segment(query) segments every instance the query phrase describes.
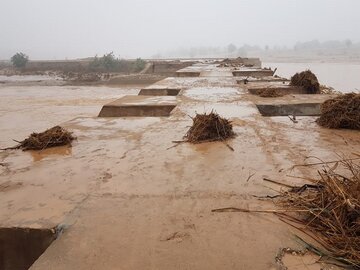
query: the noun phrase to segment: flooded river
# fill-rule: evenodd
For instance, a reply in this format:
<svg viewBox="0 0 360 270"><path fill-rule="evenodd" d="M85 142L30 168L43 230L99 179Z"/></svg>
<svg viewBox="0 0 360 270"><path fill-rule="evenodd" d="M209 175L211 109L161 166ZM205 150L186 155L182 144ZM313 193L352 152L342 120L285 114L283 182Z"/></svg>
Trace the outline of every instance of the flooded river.
<svg viewBox="0 0 360 270"><path fill-rule="evenodd" d="M278 68L276 74L283 77L290 78L294 73L308 69L312 70L317 76L321 84L324 84L332 87L339 91L345 92L360 91L360 64L334 63L270 63L266 62L262 64L265 67Z"/></svg>

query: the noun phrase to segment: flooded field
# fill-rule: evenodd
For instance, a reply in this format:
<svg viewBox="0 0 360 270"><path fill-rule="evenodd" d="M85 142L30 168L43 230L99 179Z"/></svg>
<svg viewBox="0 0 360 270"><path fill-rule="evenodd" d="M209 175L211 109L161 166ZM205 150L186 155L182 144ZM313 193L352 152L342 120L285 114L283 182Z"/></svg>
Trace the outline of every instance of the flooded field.
<svg viewBox="0 0 360 270"><path fill-rule="evenodd" d="M304 70L309 69L315 73L318 78L320 83L334 88L339 91L344 92L354 92L352 91L360 92L360 64L336 63L270 63L266 62L262 64L265 67L270 67L273 69L278 68L276 74L283 77L289 78L296 73Z"/></svg>

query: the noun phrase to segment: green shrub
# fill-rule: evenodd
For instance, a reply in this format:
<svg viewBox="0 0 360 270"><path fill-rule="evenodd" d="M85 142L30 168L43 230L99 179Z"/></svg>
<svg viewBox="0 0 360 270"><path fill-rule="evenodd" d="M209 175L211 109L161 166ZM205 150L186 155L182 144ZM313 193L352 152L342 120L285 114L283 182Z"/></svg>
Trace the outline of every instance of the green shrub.
<svg viewBox="0 0 360 270"><path fill-rule="evenodd" d="M146 63L147 62L140 58L137 58L134 64L134 70L135 72L139 72L143 70L145 67Z"/></svg>
<svg viewBox="0 0 360 270"><path fill-rule="evenodd" d="M117 58L114 56L113 52L109 52L111 53L106 54L101 57L99 57L95 56L95 57L89 64L89 69L90 71L101 72L112 72L127 71L128 67L128 65L127 61Z"/></svg>
<svg viewBox="0 0 360 270"><path fill-rule="evenodd" d="M17 53L11 57L11 61L13 65L17 68L24 68L29 60L29 57L25 54L21 52L19 52Z"/></svg>
<svg viewBox="0 0 360 270"><path fill-rule="evenodd" d="M105 54L101 57L95 56L91 62L89 63L88 70L92 72L128 72L126 73L133 72L138 72L144 69L147 62L140 58L136 59L136 61L129 61L115 57L113 52L109 52L111 53Z"/></svg>

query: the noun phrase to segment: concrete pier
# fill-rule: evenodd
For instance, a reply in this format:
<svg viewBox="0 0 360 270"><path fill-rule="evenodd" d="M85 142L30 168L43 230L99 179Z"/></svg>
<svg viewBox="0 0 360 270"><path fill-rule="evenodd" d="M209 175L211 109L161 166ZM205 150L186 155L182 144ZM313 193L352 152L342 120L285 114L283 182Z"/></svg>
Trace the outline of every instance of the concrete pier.
<svg viewBox="0 0 360 270"><path fill-rule="evenodd" d="M238 69L240 70L236 70L232 71L234 77L235 76L254 77L261 77L272 76L274 72L273 70L261 69Z"/></svg>
<svg viewBox="0 0 360 270"><path fill-rule="evenodd" d="M182 88L156 88L150 87L152 88L145 88L140 90L139 95L152 96L176 96L180 93L181 89Z"/></svg>
<svg viewBox="0 0 360 270"><path fill-rule="evenodd" d="M142 96L125 96L113 102L104 105L98 116L100 117L131 117L135 116L139 117L146 116L154 117L169 116L171 112L176 106L176 98L169 96L158 97Z"/></svg>

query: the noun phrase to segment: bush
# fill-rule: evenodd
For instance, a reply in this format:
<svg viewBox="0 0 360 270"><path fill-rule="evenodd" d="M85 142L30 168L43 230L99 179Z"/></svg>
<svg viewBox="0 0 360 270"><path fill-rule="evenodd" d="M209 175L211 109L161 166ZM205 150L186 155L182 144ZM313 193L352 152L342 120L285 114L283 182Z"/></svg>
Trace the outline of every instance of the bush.
<svg viewBox="0 0 360 270"><path fill-rule="evenodd" d="M18 53L17 53L11 57L11 61L13 65L17 68L24 68L29 60L29 57L25 54L21 52L20 52Z"/></svg>
<svg viewBox="0 0 360 270"><path fill-rule="evenodd" d="M144 69L146 64L146 61L145 61L140 58L136 59L136 61L129 61L115 57L113 52L109 52L111 53L106 54L101 57L95 56L91 62L89 63L88 70L92 72L138 72Z"/></svg>
<svg viewBox="0 0 360 270"><path fill-rule="evenodd" d="M140 58L137 58L134 64L134 68L135 72L139 72L143 70L145 67L146 63L147 62Z"/></svg>
<svg viewBox="0 0 360 270"><path fill-rule="evenodd" d="M91 61L89 65L89 69L90 71L101 72L111 72L122 71L126 70L128 65L126 61L115 57L112 51L111 53L106 54L99 58L99 57L95 56L95 58Z"/></svg>

